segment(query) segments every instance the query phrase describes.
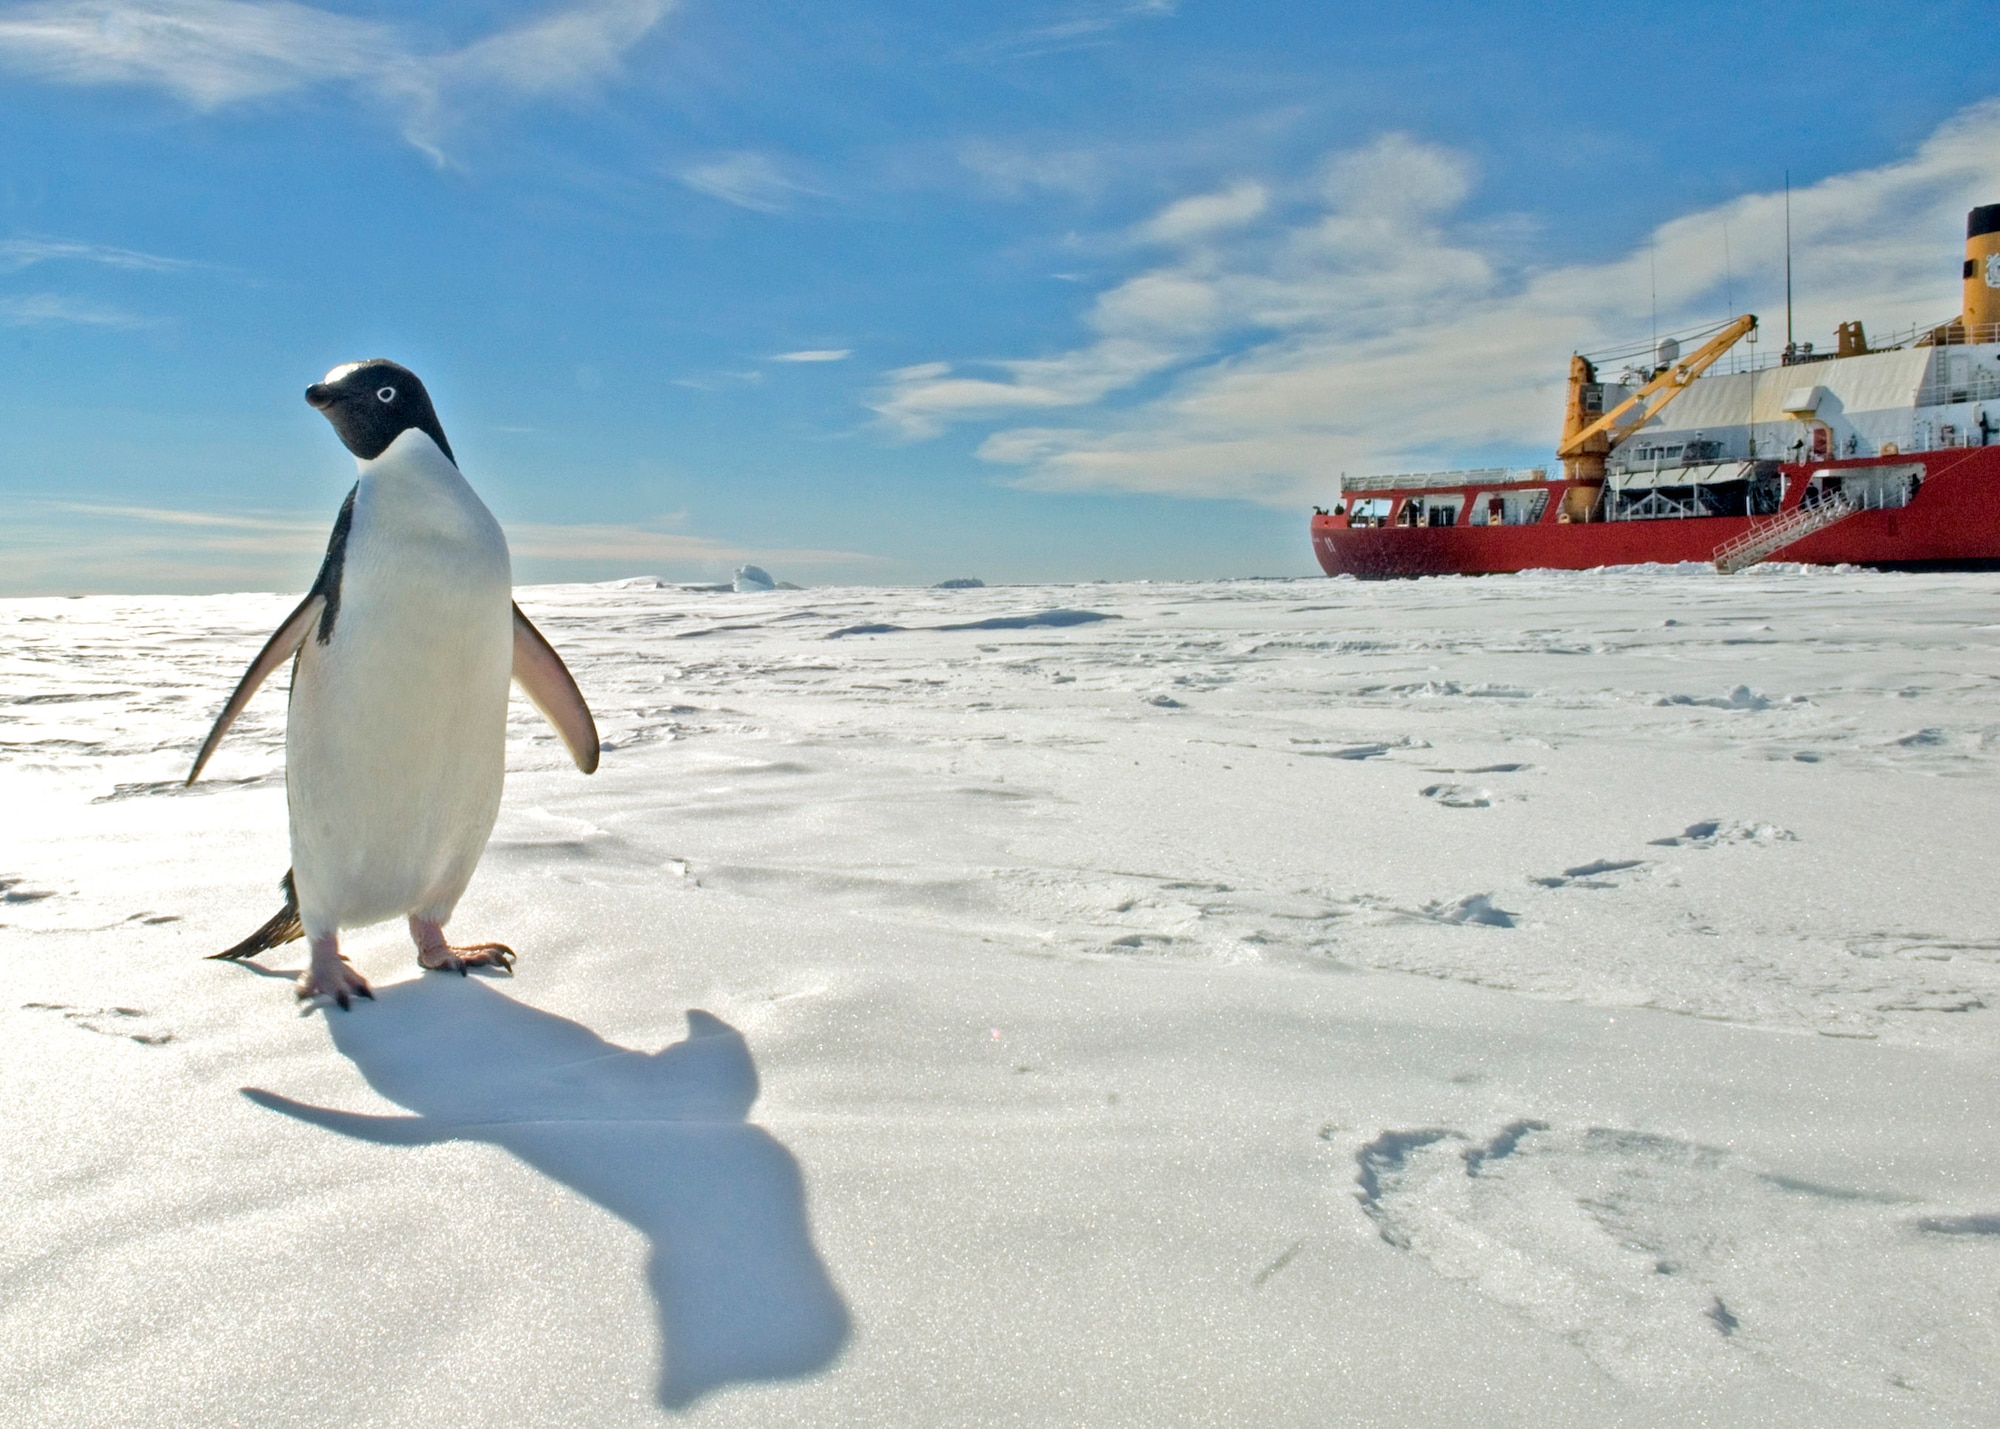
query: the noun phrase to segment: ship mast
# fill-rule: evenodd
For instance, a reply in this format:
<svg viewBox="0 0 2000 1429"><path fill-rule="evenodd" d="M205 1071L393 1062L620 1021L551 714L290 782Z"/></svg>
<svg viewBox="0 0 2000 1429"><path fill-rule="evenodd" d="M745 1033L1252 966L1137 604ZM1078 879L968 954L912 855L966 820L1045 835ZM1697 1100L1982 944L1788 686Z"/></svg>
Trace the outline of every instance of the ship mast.
<svg viewBox="0 0 2000 1429"><path fill-rule="evenodd" d="M1793 327L1793 298L1791 212L1789 173L1788 169L1785 173L1784 207L1785 259L1786 311L1787 326L1784 359L1788 364L1796 352Z"/></svg>

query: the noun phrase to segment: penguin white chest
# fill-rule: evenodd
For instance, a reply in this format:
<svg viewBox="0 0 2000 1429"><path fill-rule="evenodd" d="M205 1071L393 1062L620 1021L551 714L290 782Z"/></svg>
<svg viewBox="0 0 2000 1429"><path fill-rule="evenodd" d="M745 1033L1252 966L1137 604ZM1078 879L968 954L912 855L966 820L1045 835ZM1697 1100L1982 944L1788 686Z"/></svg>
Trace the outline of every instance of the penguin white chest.
<svg viewBox="0 0 2000 1429"><path fill-rule="evenodd" d="M496 520L429 436L410 429L361 469L342 559L326 615L305 639L295 671L287 728L287 777L295 881L304 930L311 936L411 913L442 923L468 884L498 813L504 772L504 736L513 644L510 560Z"/></svg>

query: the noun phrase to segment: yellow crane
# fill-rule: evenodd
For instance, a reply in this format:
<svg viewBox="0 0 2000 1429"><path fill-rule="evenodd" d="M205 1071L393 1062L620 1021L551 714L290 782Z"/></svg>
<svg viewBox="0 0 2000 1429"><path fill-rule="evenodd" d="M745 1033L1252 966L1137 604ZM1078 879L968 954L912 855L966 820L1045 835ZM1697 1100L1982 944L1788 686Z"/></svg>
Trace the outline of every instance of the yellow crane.
<svg viewBox="0 0 2000 1429"><path fill-rule="evenodd" d="M1758 327L1756 315L1744 314L1733 320L1694 352L1664 365L1646 382L1614 408L1592 419L1585 407L1585 389L1596 382L1595 367L1583 356L1572 356L1563 436L1557 451L1572 485L1564 507L1594 505L1595 492L1578 492L1575 484L1602 484L1608 452L1660 412L1733 345Z"/></svg>

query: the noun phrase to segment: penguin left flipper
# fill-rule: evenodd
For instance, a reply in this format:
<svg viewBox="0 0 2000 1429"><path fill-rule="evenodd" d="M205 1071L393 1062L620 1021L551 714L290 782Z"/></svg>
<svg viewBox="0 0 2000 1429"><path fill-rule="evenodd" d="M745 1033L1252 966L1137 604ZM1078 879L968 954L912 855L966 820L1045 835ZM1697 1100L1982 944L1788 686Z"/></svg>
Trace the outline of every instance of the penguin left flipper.
<svg viewBox="0 0 2000 1429"><path fill-rule="evenodd" d="M598 768L600 746L594 720L569 670L547 640L515 603L513 607L513 635L512 674L532 702L556 730L580 770L588 775Z"/></svg>
<svg viewBox="0 0 2000 1429"><path fill-rule="evenodd" d="M196 780L228 729L269 674L297 651L326 606L327 598L322 592L309 594L278 628L252 662L215 722L197 755L185 783L190 786Z"/></svg>

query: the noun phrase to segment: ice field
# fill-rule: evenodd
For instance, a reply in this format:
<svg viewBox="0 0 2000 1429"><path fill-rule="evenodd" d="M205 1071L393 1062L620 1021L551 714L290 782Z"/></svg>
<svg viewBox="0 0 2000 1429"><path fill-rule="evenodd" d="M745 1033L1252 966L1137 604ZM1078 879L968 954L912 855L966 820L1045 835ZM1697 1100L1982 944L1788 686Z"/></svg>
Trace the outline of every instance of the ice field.
<svg viewBox="0 0 2000 1429"><path fill-rule="evenodd" d="M12 1425L2000 1424L2000 575L1898 575L1771 566L1736 577L1667 568L1367 585L1331 580L729 593L638 582L522 589L519 602L569 660L606 740L601 772L586 779L517 695L501 824L451 932L516 948L515 977L423 975L398 925L347 936L378 997L346 1014L294 1004L303 943L244 968L205 960L273 913L286 863L282 676L256 698L196 788L178 784L235 678L296 597L10 599L0 614L0 1422Z"/></svg>

